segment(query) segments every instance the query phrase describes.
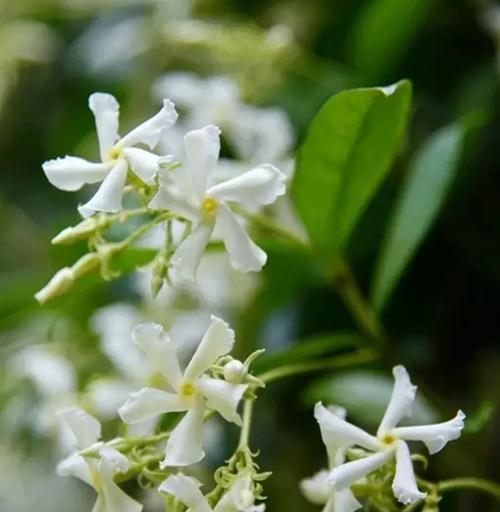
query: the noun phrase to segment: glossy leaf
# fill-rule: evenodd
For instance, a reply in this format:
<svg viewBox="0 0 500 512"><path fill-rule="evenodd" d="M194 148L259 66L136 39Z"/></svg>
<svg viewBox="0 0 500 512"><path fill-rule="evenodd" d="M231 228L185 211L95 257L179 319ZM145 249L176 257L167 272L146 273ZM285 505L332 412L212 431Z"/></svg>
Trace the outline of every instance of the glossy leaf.
<svg viewBox="0 0 500 512"><path fill-rule="evenodd" d="M372 291L373 304L377 310L381 310L384 306L426 234L429 230L443 202L456 171L465 131L458 124L445 128L432 135L420 150L413 162L406 182L392 218L376 267Z"/></svg>
<svg viewBox="0 0 500 512"><path fill-rule="evenodd" d="M292 193L297 209L316 248L330 259L343 249L359 218L387 174L398 150L407 122L411 98L411 84L407 81L402 81L388 87L347 90L335 95L323 107L313 121L299 153L296 173L292 188Z"/></svg>

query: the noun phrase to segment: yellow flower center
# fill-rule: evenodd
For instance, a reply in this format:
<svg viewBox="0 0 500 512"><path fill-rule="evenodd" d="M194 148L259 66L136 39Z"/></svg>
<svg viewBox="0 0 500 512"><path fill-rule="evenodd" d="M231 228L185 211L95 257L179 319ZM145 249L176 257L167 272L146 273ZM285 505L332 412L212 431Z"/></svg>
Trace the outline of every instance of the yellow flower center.
<svg viewBox="0 0 500 512"><path fill-rule="evenodd" d="M119 159L122 155L122 150L118 148L112 147L108 152L108 159L113 161Z"/></svg>
<svg viewBox="0 0 500 512"><path fill-rule="evenodd" d="M390 434L385 434L382 438L382 442L387 445L391 445L392 444L396 441L396 437L394 435Z"/></svg>
<svg viewBox="0 0 500 512"><path fill-rule="evenodd" d="M185 382L187 383L182 384L180 389L180 393L185 397L187 398L191 397L195 394L196 390L194 385L189 382Z"/></svg>
<svg viewBox="0 0 500 512"><path fill-rule="evenodd" d="M210 197L206 197L203 201L201 207L202 211L205 216L210 217L214 216L217 212L218 208L218 203L216 199Z"/></svg>

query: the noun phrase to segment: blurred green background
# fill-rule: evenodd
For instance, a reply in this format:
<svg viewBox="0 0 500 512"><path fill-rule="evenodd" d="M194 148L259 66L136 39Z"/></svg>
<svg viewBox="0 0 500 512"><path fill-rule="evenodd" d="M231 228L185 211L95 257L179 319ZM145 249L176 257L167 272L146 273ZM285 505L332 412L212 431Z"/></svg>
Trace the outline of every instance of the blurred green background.
<svg viewBox="0 0 500 512"><path fill-rule="evenodd" d="M30 372L17 371L16 356L30 345L44 345L64 357L75 371L72 393L85 395L94 377L117 373L99 348L101 333L90 319L97 309L118 302L131 304L142 316L170 324L178 316L200 310L200 298L182 296L152 305L131 274L109 284L94 276L62 298L40 309L32 296L57 269L74 261L85 247L50 247L50 239L64 227L78 222L77 203L81 197L51 188L41 169L41 162L66 153L91 157L97 152L93 123L86 101L93 90L115 93L121 104L122 122L128 126L154 112L158 105L150 91L154 81L166 72L185 70L204 77L224 74L239 83L242 97L249 104L278 107L286 112L296 134L292 155L303 139L309 124L327 98L346 88L387 85L404 78L412 80L414 95L409 128L393 168L360 220L346 252L363 291L368 297L375 264L392 212L419 149L437 130L457 122L468 127L458 164L436 216L380 316L391 343L391 358L406 364L423 395L420 417L445 419L461 407L470 417L464 438L433 458L427 476L437 478L474 475L495 480L500 472L500 416L497 409L500 392L500 353L497 342L500 325L500 157L499 142L500 4L478 0L211 0L189 1L63 0L23 0L0 3L0 446L0 510L16 512L90 510L91 492L54 475L54 464L60 454L55 434L35 428L44 394ZM275 472L266 487L270 510L314 510L299 494L297 482L326 464L312 407L318 398L347 406L353 420L371 429L377 424L391 389L390 366L383 362L348 370L291 379L269 386L257 403L253 447L261 450L261 468ZM327 334L334 351L343 349L331 341L331 333L343 339L357 328L332 284L325 281L314 262L263 232L260 239L270 258L260 278L244 285L233 275L221 309L236 329L241 355L263 346L276 355L309 338ZM446 499L441 510L467 511L499 509L487 498L466 492ZM228 432L217 445L212 464L230 452L234 435ZM204 299L204 309L212 309L213 302ZM222 286L216 275L210 287ZM421 209L429 208L423 195Z"/></svg>

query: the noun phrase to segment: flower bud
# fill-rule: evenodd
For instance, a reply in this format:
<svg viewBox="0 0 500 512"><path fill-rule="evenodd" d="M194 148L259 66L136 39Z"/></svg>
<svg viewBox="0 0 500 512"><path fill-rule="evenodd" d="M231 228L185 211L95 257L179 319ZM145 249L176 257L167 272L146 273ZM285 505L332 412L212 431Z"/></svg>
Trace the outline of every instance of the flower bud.
<svg viewBox="0 0 500 512"><path fill-rule="evenodd" d="M74 274L71 268L65 267L57 272L45 286L35 294L35 298L40 304L44 304L49 300L66 292L74 284Z"/></svg>
<svg viewBox="0 0 500 512"><path fill-rule="evenodd" d="M79 278L98 267L101 261L99 256L95 253L88 253L80 258L73 266L73 275L75 279Z"/></svg>
<svg viewBox="0 0 500 512"><path fill-rule="evenodd" d="M56 244L70 244L78 240L87 238L96 230L97 224L95 218L91 218L83 221L79 224L72 227L68 227L64 229L57 235L52 239L51 243L55 245Z"/></svg>
<svg viewBox="0 0 500 512"><path fill-rule="evenodd" d="M233 360L229 362L224 366L224 377L227 382L234 383L240 383L244 380L247 375L247 370L245 366L241 361L237 360Z"/></svg>

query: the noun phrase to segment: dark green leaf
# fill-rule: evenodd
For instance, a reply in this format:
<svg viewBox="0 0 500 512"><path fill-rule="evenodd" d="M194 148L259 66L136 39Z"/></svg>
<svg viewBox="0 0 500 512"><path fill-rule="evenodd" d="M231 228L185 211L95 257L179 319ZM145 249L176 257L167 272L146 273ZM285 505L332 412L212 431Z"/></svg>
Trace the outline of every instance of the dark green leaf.
<svg viewBox="0 0 500 512"><path fill-rule="evenodd" d="M379 80L384 78L398 63L422 26L430 9L436 0L405 0L403 5L400 0L373 0L367 3L365 7L354 26L350 38L350 51L352 64L357 71L370 80Z"/></svg>
<svg viewBox="0 0 500 512"><path fill-rule="evenodd" d="M459 124L442 129L429 138L417 155L410 169L409 175L394 213L377 263L373 285L372 296L374 305L377 310L382 309L415 252L430 228L445 198L451 182L455 174L463 140L464 130Z"/></svg>

